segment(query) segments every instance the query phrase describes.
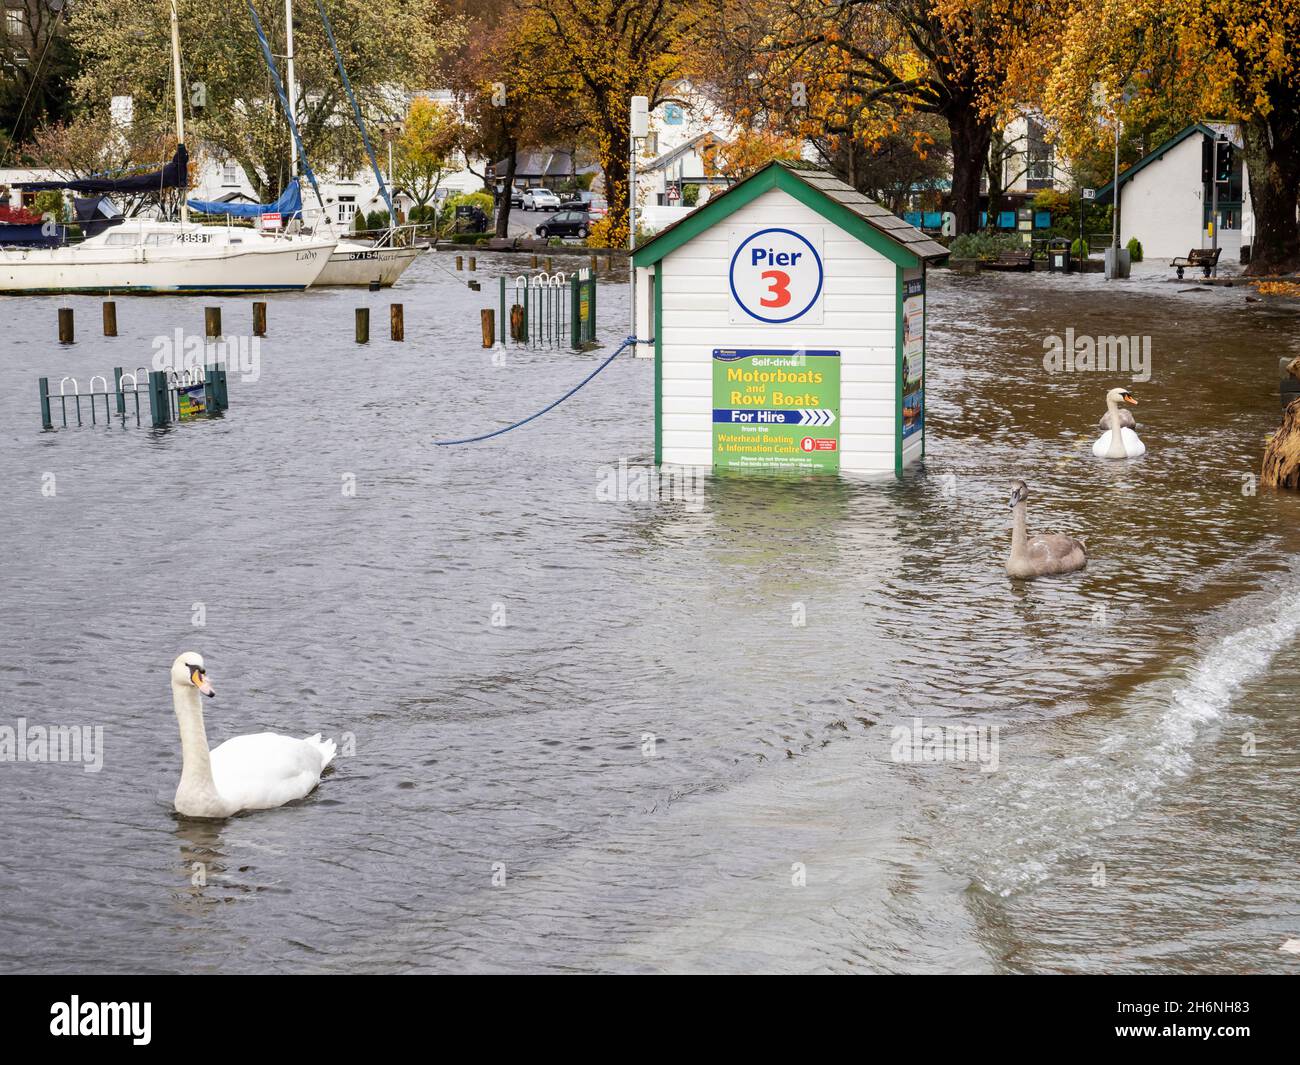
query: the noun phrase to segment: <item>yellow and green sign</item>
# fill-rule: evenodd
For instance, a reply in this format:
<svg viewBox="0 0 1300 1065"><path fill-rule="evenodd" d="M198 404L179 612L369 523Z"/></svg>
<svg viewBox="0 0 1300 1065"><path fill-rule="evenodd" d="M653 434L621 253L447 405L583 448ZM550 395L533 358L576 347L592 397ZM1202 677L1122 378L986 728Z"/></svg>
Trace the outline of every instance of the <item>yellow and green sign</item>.
<svg viewBox="0 0 1300 1065"><path fill-rule="evenodd" d="M838 472L839 461L840 354L839 350L741 349L718 348L713 350L713 463L716 468L818 472Z"/></svg>

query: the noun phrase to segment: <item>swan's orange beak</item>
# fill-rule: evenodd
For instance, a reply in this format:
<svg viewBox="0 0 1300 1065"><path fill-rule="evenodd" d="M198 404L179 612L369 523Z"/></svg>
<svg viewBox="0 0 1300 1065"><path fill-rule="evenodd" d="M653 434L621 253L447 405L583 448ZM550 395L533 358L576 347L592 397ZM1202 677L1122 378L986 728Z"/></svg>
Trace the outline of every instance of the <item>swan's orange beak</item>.
<svg viewBox="0 0 1300 1065"><path fill-rule="evenodd" d="M191 678L192 682L202 693L210 698L215 696L215 692L208 681L205 673L196 669L191 671Z"/></svg>
<svg viewBox="0 0 1300 1065"><path fill-rule="evenodd" d="M1123 398L1126 403L1132 405L1137 405L1138 403L1137 399L1130 394L1126 394Z"/></svg>

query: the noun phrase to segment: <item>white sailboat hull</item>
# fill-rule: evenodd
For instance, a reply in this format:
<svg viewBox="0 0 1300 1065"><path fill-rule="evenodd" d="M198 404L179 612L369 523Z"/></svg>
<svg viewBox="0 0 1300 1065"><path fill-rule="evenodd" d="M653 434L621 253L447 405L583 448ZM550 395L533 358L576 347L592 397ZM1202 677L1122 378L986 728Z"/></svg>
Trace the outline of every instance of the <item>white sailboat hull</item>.
<svg viewBox="0 0 1300 1065"><path fill-rule="evenodd" d="M79 293L137 293L169 294L234 293L306 289L315 281L327 263L335 242L277 242L252 239L245 243L206 243L199 239L159 247L142 244L110 246L98 241L48 249L0 248L0 294Z"/></svg>
<svg viewBox="0 0 1300 1065"><path fill-rule="evenodd" d="M391 287L422 250L411 247L374 247L352 242L344 241L339 243L322 272L315 282L316 286L367 286L376 281L382 287Z"/></svg>

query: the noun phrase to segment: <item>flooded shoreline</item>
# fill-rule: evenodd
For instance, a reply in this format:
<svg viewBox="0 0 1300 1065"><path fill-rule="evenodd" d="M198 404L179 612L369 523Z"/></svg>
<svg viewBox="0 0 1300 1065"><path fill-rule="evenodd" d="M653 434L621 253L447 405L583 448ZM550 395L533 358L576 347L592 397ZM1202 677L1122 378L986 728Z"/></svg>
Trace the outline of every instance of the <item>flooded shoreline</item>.
<svg viewBox="0 0 1300 1065"><path fill-rule="evenodd" d="M40 433L34 379L147 362L154 337L202 328L202 302L159 297L120 303L121 338L53 344L54 307L68 302L88 321L96 300L10 299L0 471L6 495L0 725L21 718L105 729L103 772L66 765L0 763L5 842L0 861L4 971L452 971L1277 972L1287 968L1277 946L1300 929L1291 795L1300 737L1292 717L1300 636L1300 499L1248 486L1278 415L1277 358L1299 353L1293 300L1248 304L1236 288L1180 294L1152 269L1120 288L1098 277L930 275L926 462L897 480L705 477L692 501L608 491L608 471L651 462L653 365L623 358L552 415L484 446L435 450L430 441L489 430L530 413L574 385L626 334L626 285L601 284L601 350L509 349L498 363L478 345L478 312L496 293L464 289L435 252L383 294L324 290L273 299L256 381L233 380L225 418L157 433L129 428ZM210 823L179 820L169 807L180 755L164 672L177 652L202 652L221 695L207 710L211 741L259 729L354 738L314 795L292 807ZM1009 583L1007 489L1020 477L1033 489L1029 523L1086 539L1088 569L1053 582ZM890 733L913 722L999 727L998 765L896 763ZM1150 381L1045 369L1045 337L1148 336ZM1107 387L1132 387L1149 453L1119 464L1090 456ZM405 303L407 342L352 344L352 308ZM481 279L515 271L515 259L480 255ZM223 300L227 327L246 319L247 303Z"/></svg>

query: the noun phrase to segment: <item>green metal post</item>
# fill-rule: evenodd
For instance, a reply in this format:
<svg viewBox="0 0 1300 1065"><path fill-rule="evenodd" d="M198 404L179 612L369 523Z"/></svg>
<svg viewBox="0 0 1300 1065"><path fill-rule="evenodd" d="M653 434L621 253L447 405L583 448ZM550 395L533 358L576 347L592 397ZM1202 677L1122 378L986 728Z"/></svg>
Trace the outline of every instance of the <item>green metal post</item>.
<svg viewBox="0 0 1300 1065"><path fill-rule="evenodd" d="M217 370L215 365L205 366L204 387L204 399L205 413L209 416L214 415L219 408L216 391L216 376Z"/></svg>
<svg viewBox="0 0 1300 1065"><path fill-rule="evenodd" d="M117 413L123 417L125 413L125 401L121 383L123 372L122 367L115 367L113 372L115 385Z"/></svg>
<svg viewBox="0 0 1300 1065"><path fill-rule="evenodd" d="M499 300L500 308L500 322L501 342L503 346L507 343L507 331L508 327L506 297L506 278L504 274L499 278L500 296Z"/></svg>
<svg viewBox="0 0 1300 1065"><path fill-rule="evenodd" d="M582 323L580 311L580 290L583 283L576 274L570 280L570 343L573 348L580 348L582 343Z"/></svg>
<svg viewBox="0 0 1300 1065"><path fill-rule="evenodd" d="M216 396L219 409L223 411L228 409L227 368L219 365L216 369L215 381L216 385Z"/></svg>
<svg viewBox="0 0 1300 1065"><path fill-rule="evenodd" d="M41 408L42 424L44 430L52 430L53 428L49 396L49 385L47 377L40 377L38 384Z"/></svg>
<svg viewBox="0 0 1300 1065"><path fill-rule="evenodd" d="M171 421L170 403L167 384L166 371L149 371L148 381L149 385L149 394L152 424L154 428L163 428Z"/></svg>

